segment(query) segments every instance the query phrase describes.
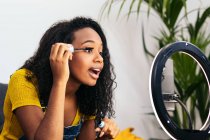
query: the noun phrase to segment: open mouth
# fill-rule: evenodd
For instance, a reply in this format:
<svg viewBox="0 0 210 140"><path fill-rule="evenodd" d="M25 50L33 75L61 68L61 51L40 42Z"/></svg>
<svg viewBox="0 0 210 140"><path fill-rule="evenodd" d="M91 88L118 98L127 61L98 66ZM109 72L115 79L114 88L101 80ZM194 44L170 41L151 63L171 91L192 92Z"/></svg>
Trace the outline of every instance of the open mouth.
<svg viewBox="0 0 210 140"><path fill-rule="evenodd" d="M95 68L91 68L90 70L89 68L89 73L92 78L97 79L99 78L99 75L101 71L101 69Z"/></svg>

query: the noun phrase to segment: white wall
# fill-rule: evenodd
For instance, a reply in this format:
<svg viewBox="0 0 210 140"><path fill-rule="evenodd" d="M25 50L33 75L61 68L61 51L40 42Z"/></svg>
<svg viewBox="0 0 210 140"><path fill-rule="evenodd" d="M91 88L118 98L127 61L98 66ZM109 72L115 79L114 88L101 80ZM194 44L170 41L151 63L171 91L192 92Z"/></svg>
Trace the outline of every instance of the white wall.
<svg viewBox="0 0 210 140"><path fill-rule="evenodd" d="M101 5L101 1L93 0L88 2L80 0L75 1L71 0L44 0L46 1L38 0L34 1L20 0L9 0L5 1L1 0L0 3L0 41L1 54L0 67L1 71L0 76L0 82L8 82L10 74L20 66L21 66L26 59L33 54L34 51L37 47L40 39L45 30L46 30L55 22L59 20L72 18L77 15L84 15L93 17L97 18L100 7L95 5ZM97 8L92 8L93 6Z"/></svg>
<svg viewBox="0 0 210 140"><path fill-rule="evenodd" d="M134 14L129 21L127 21L121 17L117 22L115 15L111 15L108 19L106 18L100 21L107 37L110 50L117 77L118 86L115 93L116 93L115 101L116 105L116 119L121 129L128 127L134 127L137 135L147 139L151 137L160 138L167 138L166 134L160 129L154 116L146 114L152 112L151 103L150 105L148 85L150 65L143 52L141 37L141 24L140 19L144 19L145 30L147 35L151 36L151 30L159 31L154 25L158 24L155 22L149 22L146 18L142 17L137 21ZM25 60L31 56L37 47L39 40L46 29L47 29L55 22L59 20L72 18L80 15L85 16L89 16L96 19L98 18L100 10L105 0L90 0L86 1L82 0L44 0L46 1L38 0L34 1L22 0L2 0L0 3L0 82L8 83L10 75L23 64ZM191 1L190 8L199 4L199 2ZM154 40L146 40L149 45L154 46ZM209 0L204 2L210 4ZM114 9L113 13L117 11Z"/></svg>

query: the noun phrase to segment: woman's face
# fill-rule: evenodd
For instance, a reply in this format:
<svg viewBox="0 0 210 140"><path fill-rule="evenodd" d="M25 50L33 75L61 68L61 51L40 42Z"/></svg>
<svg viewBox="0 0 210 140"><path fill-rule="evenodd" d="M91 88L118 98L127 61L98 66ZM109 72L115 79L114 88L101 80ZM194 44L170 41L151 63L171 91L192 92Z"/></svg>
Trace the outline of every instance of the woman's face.
<svg viewBox="0 0 210 140"><path fill-rule="evenodd" d="M72 82L76 82L80 84L84 84L90 86L94 86L96 83L100 73L104 65L102 55L103 46L102 41L100 37L96 31L92 29L87 27L79 30L74 33L74 39L72 43L75 49L76 48L89 48L89 50L86 50L74 51L72 61L69 62L70 72L70 81Z"/></svg>

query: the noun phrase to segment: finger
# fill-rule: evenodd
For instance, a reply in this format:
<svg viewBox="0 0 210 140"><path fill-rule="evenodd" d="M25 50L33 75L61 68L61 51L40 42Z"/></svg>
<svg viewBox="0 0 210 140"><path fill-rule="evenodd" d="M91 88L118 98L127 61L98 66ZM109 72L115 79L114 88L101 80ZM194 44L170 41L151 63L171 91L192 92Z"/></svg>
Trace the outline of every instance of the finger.
<svg viewBox="0 0 210 140"><path fill-rule="evenodd" d="M112 138L117 138L115 137L119 134L120 130L118 127L116 131L115 129L113 136L112 134Z"/></svg>
<svg viewBox="0 0 210 140"><path fill-rule="evenodd" d="M61 60L63 58L64 54L65 50L64 52L64 47L61 45L59 45L59 47L56 57L57 60Z"/></svg>
<svg viewBox="0 0 210 140"><path fill-rule="evenodd" d="M73 56L73 55L70 51L69 60L72 60Z"/></svg>
<svg viewBox="0 0 210 140"><path fill-rule="evenodd" d="M107 123L105 123L105 125L102 129L101 131L106 132L107 132L108 128L109 128L109 124Z"/></svg>
<svg viewBox="0 0 210 140"><path fill-rule="evenodd" d="M106 134L113 138L117 136L116 135L120 132L118 132L119 130L117 129L119 129L117 125L113 120L109 119L104 119L104 122L105 120L108 127L106 131L104 129L105 134L106 136Z"/></svg>
<svg viewBox="0 0 210 140"><path fill-rule="evenodd" d="M73 53L74 52L74 48L72 44L67 44L70 52Z"/></svg>
<svg viewBox="0 0 210 140"><path fill-rule="evenodd" d="M101 137L106 134L104 133L107 133L107 130L109 126L109 125L108 121L104 118L103 120L105 124L104 125L102 129L101 127L101 131L99 137Z"/></svg>
<svg viewBox="0 0 210 140"><path fill-rule="evenodd" d="M66 54L69 54L71 52L69 50L69 45L67 44L60 43L59 45L59 49L57 53L57 57L58 59L62 59L65 53L65 52L69 52L69 53Z"/></svg>
<svg viewBox="0 0 210 140"><path fill-rule="evenodd" d="M117 129L116 127L111 127L106 131L110 133L108 134L113 138L116 133Z"/></svg>
<svg viewBox="0 0 210 140"><path fill-rule="evenodd" d="M101 130L98 126L95 130L96 132L100 132Z"/></svg>
<svg viewBox="0 0 210 140"><path fill-rule="evenodd" d="M51 48L50 57L50 59L55 59L57 55L57 52L59 48L59 45L57 44L53 44Z"/></svg>
<svg viewBox="0 0 210 140"><path fill-rule="evenodd" d="M67 50L65 51L68 51L70 55L69 56L69 60L72 60L73 54L74 49L72 44L66 44L67 46Z"/></svg>
<svg viewBox="0 0 210 140"><path fill-rule="evenodd" d="M106 132L101 131L99 137L102 137L105 133Z"/></svg>
<svg viewBox="0 0 210 140"><path fill-rule="evenodd" d="M65 51L64 54L64 56L63 57L66 62L69 62L66 60L72 60L72 55L69 51Z"/></svg>
<svg viewBox="0 0 210 140"><path fill-rule="evenodd" d="M115 129L111 132L113 132L112 135L113 139L114 138L119 134L120 130L116 123L115 123L114 127Z"/></svg>
<svg viewBox="0 0 210 140"><path fill-rule="evenodd" d="M67 44L68 50L69 53L70 51L69 60L72 60L73 54L74 49L72 44Z"/></svg>

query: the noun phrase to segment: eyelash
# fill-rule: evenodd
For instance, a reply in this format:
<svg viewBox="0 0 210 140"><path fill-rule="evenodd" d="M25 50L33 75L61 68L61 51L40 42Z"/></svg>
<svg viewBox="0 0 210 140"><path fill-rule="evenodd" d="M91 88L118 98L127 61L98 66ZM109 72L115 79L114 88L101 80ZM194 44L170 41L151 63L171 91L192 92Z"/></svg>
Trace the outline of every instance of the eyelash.
<svg viewBox="0 0 210 140"><path fill-rule="evenodd" d="M89 53L93 53L92 52L94 48L88 47L87 46L85 52ZM99 52L99 53L102 57L103 53L103 52Z"/></svg>
<svg viewBox="0 0 210 140"><path fill-rule="evenodd" d="M99 52L100 55L103 56L103 52Z"/></svg>
<svg viewBox="0 0 210 140"><path fill-rule="evenodd" d="M92 52L94 48L87 47L86 49L85 47L85 52L90 53Z"/></svg>

